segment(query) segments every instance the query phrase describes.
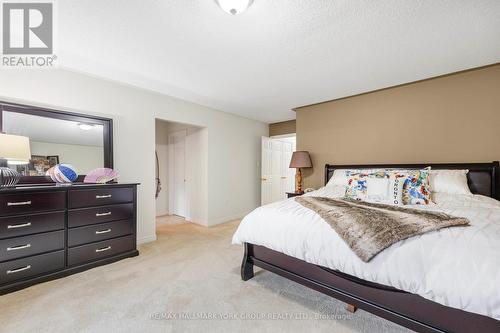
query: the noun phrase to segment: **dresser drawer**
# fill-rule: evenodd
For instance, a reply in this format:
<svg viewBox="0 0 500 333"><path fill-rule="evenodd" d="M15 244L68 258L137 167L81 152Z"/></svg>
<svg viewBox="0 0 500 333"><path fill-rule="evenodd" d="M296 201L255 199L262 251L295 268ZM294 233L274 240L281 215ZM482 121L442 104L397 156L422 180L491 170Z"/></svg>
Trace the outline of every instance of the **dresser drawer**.
<svg viewBox="0 0 500 333"><path fill-rule="evenodd" d="M133 228L132 220L124 220L98 224L70 229L68 233L68 246L72 247L76 246L114 238L132 234Z"/></svg>
<svg viewBox="0 0 500 333"><path fill-rule="evenodd" d="M55 252L44 254L16 260L0 263L0 285L14 281L36 276L42 274L51 272L63 269L65 264L65 254L63 250Z"/></svg>
<svg viewBox="0 0 500 333"><path fill-rule="evenodd" d="M0 239L26 235L51 231L60 230L65 228L65 211L60 212L52 212L18 216L4 217L0 218Z"/></svg>
<svg viewBox="0 0 500 333"><path fill-rule="evenodd" d="M8 239L0 240L0 262L43 253L63 249L65 245L64 230L52 232Z"/></svg>
<svg viewBox="0 0 500 333"><path fill-rule="evenodd" d="M129 187L125 188L108 188L85 190L69 190L69 208L79 208L122 203L132 202L134 198L134 189Z"/></svg>
<svg viewBox="0 0 500 333"><path fill-rule="evenodd" d="M81 246L70 248L68 251L68 266L76 266L84 263L101 259L129 251L134 250L134 236L127 236Z"/></svg>
<svg viewBox="0 0 500 333"><path fill-rule="evenodd" d="M0 194L0 215L23 214L40 211L63 210L66 208L66 192L43 192L33 193L11 194Z"/></svg>
<svg viewBox="0 0 500 333"><path fill-rule="evenodd" d="M76 227L118 220L122 220L129 219L133 217L133 203L129 204L125 204L105 206L89 208L82 209L72 210L68 212L68 223L69 227Z"/></svg>

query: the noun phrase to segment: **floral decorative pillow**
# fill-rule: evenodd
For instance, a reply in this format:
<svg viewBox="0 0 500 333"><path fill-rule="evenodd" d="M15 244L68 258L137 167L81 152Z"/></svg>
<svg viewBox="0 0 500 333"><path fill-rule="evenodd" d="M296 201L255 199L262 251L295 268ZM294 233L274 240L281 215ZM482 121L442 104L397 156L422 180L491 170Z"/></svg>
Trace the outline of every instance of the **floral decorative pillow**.
<svg viewBox="0 0 500 333"><path fill-rule="evenodd" d="M431 200L430 197L430 188L429 181L430 167L420 170L408 170L408 176L403 186L403 203L406 205L416 205L420 204L425 205L429 204Z"/></svg>
<svg viewBox="0 0 500 333"><path fill-rule="evenodd" d="M347 174L347 188L345 197L354 200L360 200L379 203L398 205L402 205L403 203L402 196L403 188L407 174L396 170L380 170L370 173L364 173L356 172Z"/></svg>
<svg viewBox="0 0 500 333"><path fill-rule="evenodd" d="M347 181L347 187L345 197L350 199L357 200L362 200L366 197L367 187L367 174L359 172L346 171Z"/></svg>

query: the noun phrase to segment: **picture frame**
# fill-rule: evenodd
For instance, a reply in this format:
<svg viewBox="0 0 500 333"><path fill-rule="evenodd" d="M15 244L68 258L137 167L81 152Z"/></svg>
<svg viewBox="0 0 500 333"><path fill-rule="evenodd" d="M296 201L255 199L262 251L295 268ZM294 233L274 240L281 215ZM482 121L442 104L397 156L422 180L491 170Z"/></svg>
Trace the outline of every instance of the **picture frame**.
<svg viewBox="0 0 500 333"><path fill-rule="evenodd" d="M49 164L51 168L52 167L58 164L59 164L59 156L57 155L52 155L45 157L49 160Z"/></svg>
<svg viewBox="0 0 500 333"><path fill-rule="evenodd" d="M39 155L32 155L30 161L27 165L16 165L15 168L21 175L26 176L45 176L48 169L58 164L59 164L59 155L51 155L47 156Z"/></svg>
<svg viewBox="0 0 500 333"><path fill-rule="evenodd" d="M50 168L50 164L48 159L47 156L36 155L32 155L28 167L28 174L31 175L36 175L41 176L45 175L46 171Z"/></svg>

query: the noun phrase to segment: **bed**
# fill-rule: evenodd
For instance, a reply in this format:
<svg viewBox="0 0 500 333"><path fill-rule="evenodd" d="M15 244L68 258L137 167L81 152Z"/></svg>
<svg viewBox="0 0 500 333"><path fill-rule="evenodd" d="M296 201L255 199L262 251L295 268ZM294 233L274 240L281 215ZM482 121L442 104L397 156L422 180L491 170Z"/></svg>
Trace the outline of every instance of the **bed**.
<svg viewBox="0 0 500 333"><path fill-rule="evenodd" d="M461 201L454 197L444 200L443 207L454 207L453 213L466 214L468 206L479 207L474 218L480 221L490 219L488 223L480 224L466 231L456 230L439 231L394 245L396 249L389 248L377 256L374 263L358 263L340 245L335 248L329 262L316 259L314 255L308 256L291 247L295 238L317 237L305 229L298 235L299 226L303 223L298 217L301 208L291 199L272 205L262 207L253 212L258 233L245 232L244 219L233 239L233 243L244 243L244 253L240 276L245 281L254 277L254 265L270 271L347 303L351 310L359 308L419 332L500 332L500 267L491 263L500 263L500 254L490 249L500 248L500 218L496 224L497 213L500 217L499 188L499 162L487 163L357 165L325 165L325 186L336 169L418 169L430 166L434 169L468 169L467 181L474 198ZM441 264L450 265L450 275L461 262L472 262L455 279L449 276L441 279L439 274L449 274L434 270L423 273L432 277L425 276L429 285L421 288L413 281L401 283L390 274L403 274L405 280L422 273L421 266L405 266L405 252L416 251L424 242L433 247L428 251L441 251L449 257L441 260ZM453 290L457 289L457 300L440 297L432 288L433 284L448 290L453 296ZM446 252L447 246L452 249L463 237L466 241L456 259ZM486 249L474 258L473 251L467 251L468 247L474 246L475 242ZM258 235L268 235L274 232L281 237L282 245ZM288 218L297 220L289 225L298 225L290 230L281 229ZM370 267L389 271L385 272L369 271ZM488 237L485 241L478 238L480 232ZM324 228L315 216L318 228ZM471 280L476 282L476 286L468 286ZM395 272L397 265L401 266L401 272ZM324 244L319 249L324 249L329 243ZM441 253L433 253L436 257Z"/></svg>

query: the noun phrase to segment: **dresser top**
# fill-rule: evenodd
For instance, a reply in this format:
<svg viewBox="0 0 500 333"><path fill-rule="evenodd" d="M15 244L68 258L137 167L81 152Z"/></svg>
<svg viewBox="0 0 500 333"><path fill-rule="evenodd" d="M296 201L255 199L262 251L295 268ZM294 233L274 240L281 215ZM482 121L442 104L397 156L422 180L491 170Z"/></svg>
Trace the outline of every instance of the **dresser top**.
<svg viewBox="0 0 500 333"><path fill-rule="evenodd" d="M52 191L57 190L64 191L68 190L87 189L94 189L114 187L127 187L140 185L140 183L116 183L100 184L78 183L73 183L70 185L60 185L52 183L47 184L27 184L25 185L21 184L15 187L0 188L0 194L7 193L15 193L29 191L31 192L36 191Z"/></svg>

